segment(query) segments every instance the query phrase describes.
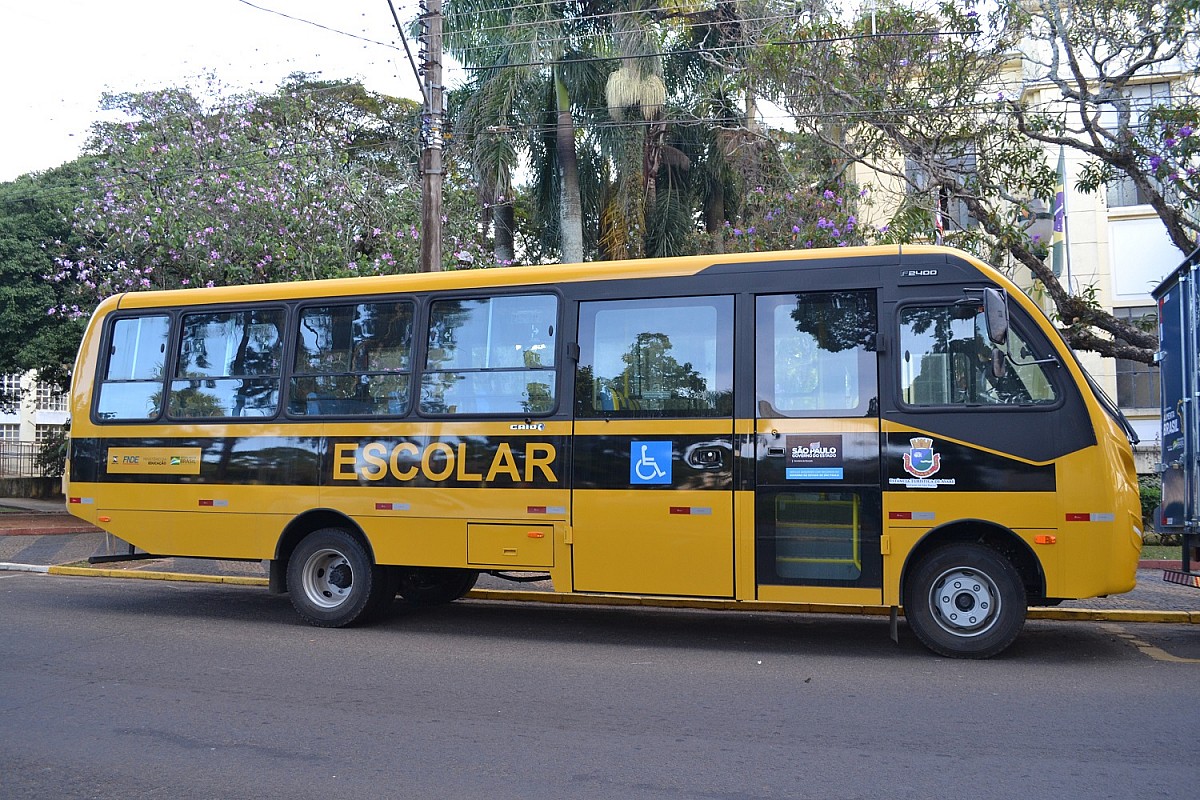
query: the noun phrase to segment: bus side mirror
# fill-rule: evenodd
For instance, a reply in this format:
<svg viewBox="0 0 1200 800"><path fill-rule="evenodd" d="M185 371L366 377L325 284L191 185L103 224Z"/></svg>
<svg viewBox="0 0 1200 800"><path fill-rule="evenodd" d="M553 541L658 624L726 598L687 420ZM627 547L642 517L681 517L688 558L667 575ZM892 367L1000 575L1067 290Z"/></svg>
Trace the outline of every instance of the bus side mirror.
<svg viewBox="0 0 1200 800"><path fill-rule="evenodd" d="M1009 320L1006 295L999 290L991 288L984 288L984 301L985 321L988 337L996 345L1002 345L1006 343L1009 326Z"/></svg>
<svg viewBox="0 0 1200 800"><path fill-rule="evenodd" d="M1007 367L1007 360L1005 351L998 347L994 347L991 352L991 371L993 376L997 379L1001 379L1006 375Z"/></svg>

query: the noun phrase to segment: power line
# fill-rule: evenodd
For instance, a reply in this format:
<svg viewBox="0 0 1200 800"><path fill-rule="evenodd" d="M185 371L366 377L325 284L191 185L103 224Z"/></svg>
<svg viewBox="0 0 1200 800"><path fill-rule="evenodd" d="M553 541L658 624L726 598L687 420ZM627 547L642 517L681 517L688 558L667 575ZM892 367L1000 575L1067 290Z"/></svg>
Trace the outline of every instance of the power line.
<svg viewBox="0 0 1200 800"><path fill-rule="evenodd" d="M276 10L257 5L247 0L236 0L241 3L257 10L321 29L333 33L399 51L394 44L382 42L337 29L314 21L298 17Z"/></svg>

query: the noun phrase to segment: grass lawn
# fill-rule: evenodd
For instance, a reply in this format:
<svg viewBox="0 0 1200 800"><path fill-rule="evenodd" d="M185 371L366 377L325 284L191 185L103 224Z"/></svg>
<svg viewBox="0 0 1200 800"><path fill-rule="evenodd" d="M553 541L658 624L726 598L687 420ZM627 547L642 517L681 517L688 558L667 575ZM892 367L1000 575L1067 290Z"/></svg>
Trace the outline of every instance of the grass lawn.
<svg viewBox="0 0 1200 800"><path fill-rule="evenodd" d="M1148 559L1179 560L1181 556L1181 547L1177 545L1143 545L1141 555L1141 559Z"/></svg>

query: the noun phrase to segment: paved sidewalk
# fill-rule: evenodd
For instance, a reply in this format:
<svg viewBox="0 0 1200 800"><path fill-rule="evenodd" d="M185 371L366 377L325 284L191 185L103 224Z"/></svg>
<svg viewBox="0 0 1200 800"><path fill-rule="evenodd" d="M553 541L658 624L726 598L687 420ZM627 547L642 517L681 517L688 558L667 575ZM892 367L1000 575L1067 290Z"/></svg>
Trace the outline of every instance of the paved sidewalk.
<svg viewBox="0 0 1200 800"><path fill-rule="evenodd" d="M0 512L0 569L36 568L40 572L52 567L55 573L135 576L161 579L261 583L267 582L264 563L190 558L157 558L88 565L89 557L127 552L127 544L67 514L63 502L0 498L0 508L20 510ZM1064 601L1058 608L1031 611L1031 617L1085 619L1087 613L1112 611L1112 618L1146 621L1200 623L1200 589L1166 583L1162 578L1162 562L1147 562L1138 571L1136 588L1129 593L1102 598ZM484 575L477 586L494 599L526 599L533 593L550 591L549 581L529 584L517 584Z"/></svg>

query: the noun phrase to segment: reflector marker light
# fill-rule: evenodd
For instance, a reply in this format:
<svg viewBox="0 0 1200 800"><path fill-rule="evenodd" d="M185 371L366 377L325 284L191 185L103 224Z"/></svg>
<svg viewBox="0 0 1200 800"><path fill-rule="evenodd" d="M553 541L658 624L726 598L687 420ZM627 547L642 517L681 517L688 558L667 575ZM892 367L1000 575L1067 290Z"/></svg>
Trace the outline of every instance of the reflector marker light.
<svg viewBox="0 0 1200 800"><path fill-rule="evenodd" d="M407 503L377 502L375 504L375 510L406 511L410 510L411 506Z"/></svg>
<svg viewBox="0 0 1200 800"><path fill-rule="evenodd" d="M91 497L69 497L69 504L94 504L95 500Z"/></svg>
<svg viewBox="0 0 1200 800"><path fill-rule="evenodd" d="M1067 522L1113 522L1115 518L1114 514L1110 513L1067 513L1065 516Z"/></svg>
<svg viewBox="0 0 1200 800"><path fill-rule="evenodd" d="M197 504L201 507L226 507L229 505L229 501L224 499L200 499Z"/></svg>
<svg viewBox="0 0 1200 800"><path fill-rule="evenodd" d="M933 512L893 511L888 514L889 519L904 520L934 520L937 515Z"/></svg>
<svg viewBox="0 0 1200 800"><path fill-rule="evenodd" d="M670 515L712 515L712 507L677 507L673 506L669 508Z"/></svg>
<svg viewBox="0 0 1200 800"><path fill-rule="evenodd" d="M1057 540L1057 537L1053 535L1038 535L1034 537L1035 544L1048 545L1056 544Z"/></svg>
<svg viewBox="0 0 1200 800"><path fill-rule="evenodd" d="M532 506L531 506L527 507L527 514L565 514L566 510L565 507Z"/></svg>

